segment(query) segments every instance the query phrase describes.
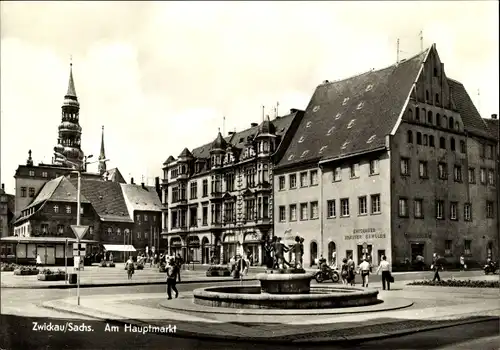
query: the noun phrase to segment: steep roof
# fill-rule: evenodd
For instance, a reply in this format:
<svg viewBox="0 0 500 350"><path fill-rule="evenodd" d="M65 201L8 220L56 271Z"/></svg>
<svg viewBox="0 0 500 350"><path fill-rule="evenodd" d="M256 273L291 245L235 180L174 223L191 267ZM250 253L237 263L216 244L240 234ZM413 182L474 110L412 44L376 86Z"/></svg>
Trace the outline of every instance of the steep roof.
<svg viewBox="0 0 500 350"><path fill-rule="evenodd" d="M122 175L118 168L114 168L107 171L103 174L103 177L107 178L107 181L110 181L120 183L126 183L126 181Z"/></svg>
<svg viewBox="0 0 500 350"><path fill-rule="evenodd" d="M120 183L115 182L89 179L85 179L81 178L81 192L90 202L99 216L103 221L132 222L129 216L127 207ZM75 186L77 182L77 179L73 178L69 181Z"/></svg>
<svg viewBox="0 0 500 350"><path fill-rule="evenodd" d="M448 83L451 90L451 95L457 109L460 114L466 130L484 137L491 137L491 134L485 122L481 117L474 104L462 83L452 79L448 78Z"/></svg>
<svg viewBox="0 0 500 350"><path fill-rule="evenodd" d="M307 107L303 118L284 156L277 166L281 167L311 161L333 158L379 148L385 146L385 136L390 134L398 119L421 67L430 49L392 66L376 71L371 71L339 81L323 83L317 87Z"/></svg>
<svg viewBox="0 0 500 350"><path fill-rule="evenodd" d="M163 165L167 165L172 162L176 160L175 159L174 157L170 155L167 159L163 164Z"/></svg>
<svg viewBox="0 0 500 350"><path fill-rule="evenodd" d="M499 128L499 120L497 119L483 118L483 120L486 124L489 130L491 135L498 141L500 138L500 136L498 132Z"/></svg>
<svg viewBox="0 0 500 350"><path fill-rule="evenodd" d="M22 210L33 207L41 203L46 201L63 202L77 202L77 189L64 175L47 182L43 187L32 203ZM80 199L81 203L91 203L83 194Z"/></svg>
<svg viewBox="0 0 500 350"><path fill-rule="evenodd" d="M190 151L185 147L181 153L179 154L178 158L188 158L192 157L192 155Z"/></svg>
<svg viewBox="0 0 500 350"><path fill-rule="evenodd" d="M161 212L161 208L162 204L154 187L150 186L145 186L130 184L121 184L121 186L130 217L133 219L134 211L152 211Z"/></svg>

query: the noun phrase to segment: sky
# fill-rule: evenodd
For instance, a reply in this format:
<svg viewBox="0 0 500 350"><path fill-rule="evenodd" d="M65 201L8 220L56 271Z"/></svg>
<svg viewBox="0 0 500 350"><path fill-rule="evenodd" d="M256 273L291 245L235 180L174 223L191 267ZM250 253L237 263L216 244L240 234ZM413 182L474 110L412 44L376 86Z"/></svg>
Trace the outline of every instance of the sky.
<svg viewBox="0 0 500 350"><path fill-rule="evenodd" d="M97 158L100 150L101 126L105 127L105 148L109 168L118 167L128 182L131 177L153 184L155 176L162 176L162 163L171 155L177 157L184 147L192 149L215 140L219 128L225 133L250 127L250 123L262 121L262 105L273 118L273 107L279 102L278 114L284 115L292 108L305 109L316 86L325 80L335 80L394 64L397 59L397 38L400 43L399 59L411 57L435 42L447 76L463 83L483 116L488 117L499 110L499 20L497 1L315 2L77 2L2 2L0 4L1 177L8 193L14 193L14 176L17 165L24 164L31 148L35 163L51 163L61 117L61 106L67 89L71 56L76 90L80 104L80 124L82 128L82 149ZM98 171L95 164L88 167L89 171Z"/></svg>

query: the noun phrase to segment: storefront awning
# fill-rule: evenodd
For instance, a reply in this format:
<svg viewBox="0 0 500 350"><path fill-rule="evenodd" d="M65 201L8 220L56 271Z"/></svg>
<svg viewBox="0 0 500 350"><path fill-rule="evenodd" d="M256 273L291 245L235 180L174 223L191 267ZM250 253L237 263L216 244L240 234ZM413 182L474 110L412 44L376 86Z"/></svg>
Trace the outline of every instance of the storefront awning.
<svg viewBox="0 0 500 350"><path fill-rule="evenodd" d="M130 252L134 252L137 250L132 246L134 245L119 245L107 244L103 244L104 249L108 251Z"/></svg>

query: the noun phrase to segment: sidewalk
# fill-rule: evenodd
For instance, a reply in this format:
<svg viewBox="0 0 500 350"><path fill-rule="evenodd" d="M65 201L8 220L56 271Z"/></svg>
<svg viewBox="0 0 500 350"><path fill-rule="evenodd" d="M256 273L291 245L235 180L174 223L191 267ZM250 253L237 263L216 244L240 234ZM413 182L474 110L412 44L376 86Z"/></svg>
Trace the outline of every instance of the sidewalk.
<svg viewBox="0 0 500 350"><path fill-rule="evenodd" d="M144 270L136 270L131 280L128 280L127 275L123 263L119 263L113 268L103 268L96 266L86 266L83 271L80 271L80 288L93 287L105 287L135 285L144 285L165 284L166 280L166 273L159 272L157 267L145 267ZM76 288L77 284L69 284L64 281L39 281L36 275L28 276L18 276L13 274L13 272L0 272L1 288L25 288L29 289L48 288L57 288L61 289L68 288ZM231 277L207 277L206 273L207 266L205 270L181 270L181 283L190 283L211 282L230 281L235 280ZM245 280L251 280L255 278L256 273L250 272L245 278ZM68 273L76 273L72 267L67 269ZM62 268L49 268L55 271Z"/></svg>
<svg viewBox="0 0 500 350"><path fill-rule="evenodd" d="M123 325L128 324L140 327L175 325L177 329L175 336L204 339L241 340L256 342L292 342L299 343L306 342L357 341L381 338L452 326L459 324L478 322L490 319L497 319L500 315L500 307L497 290L485 289L475 291L483 296L480 300L471 297L471 293L462 293L463 288L445 288L454 292L421 288L419 290L407 289L402 282L395 285L395 290L390 292L380 292L380 297L384 300L403 298L415 301L414 306L402 310L355 314L296 316L266 316L263 309L261 315L232 315L211 313L207 315L170 310L160 307L159 303L165 300L165 293L122 295L87 296L81 300L81 305L77 307L75 297L42 303L44 307L55 310L78 314L112 323ZM182 294L181 299L191 299L191 293Z"/></svg>

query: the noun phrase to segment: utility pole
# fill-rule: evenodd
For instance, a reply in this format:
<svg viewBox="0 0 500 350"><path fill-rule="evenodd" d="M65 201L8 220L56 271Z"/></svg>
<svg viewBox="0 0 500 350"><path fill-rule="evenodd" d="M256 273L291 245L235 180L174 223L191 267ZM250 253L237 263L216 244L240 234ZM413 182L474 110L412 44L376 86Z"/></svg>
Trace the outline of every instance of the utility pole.
<svg viewBox="0 0 500 350"><path fill-rule="evenodd" d="M398 37L397 42L397 57L396 64L399 64L399 55L400 49L399 51L400 42Z"/></svg>

